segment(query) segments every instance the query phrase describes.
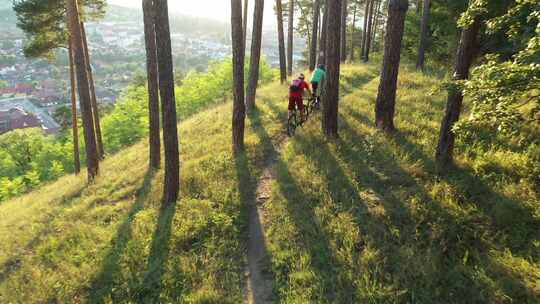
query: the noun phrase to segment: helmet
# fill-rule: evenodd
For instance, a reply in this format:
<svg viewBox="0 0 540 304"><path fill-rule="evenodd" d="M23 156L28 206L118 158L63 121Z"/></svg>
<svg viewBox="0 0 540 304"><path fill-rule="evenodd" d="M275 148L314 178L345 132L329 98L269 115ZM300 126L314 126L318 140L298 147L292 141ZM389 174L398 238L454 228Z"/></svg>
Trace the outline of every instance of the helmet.
<svg viewBox="0 0 540 304"><path fill-rule="evenodd" d="M326 70L325 65L323 64L321 64L317 67L320 69L324 71Z"/></svg>
<svg viewBox="0 0 540 304"><path fill-rule="evenodd" d="M302 80L306 79L305 78L305 75L304 74L300 74L298 78Z"/></svg>

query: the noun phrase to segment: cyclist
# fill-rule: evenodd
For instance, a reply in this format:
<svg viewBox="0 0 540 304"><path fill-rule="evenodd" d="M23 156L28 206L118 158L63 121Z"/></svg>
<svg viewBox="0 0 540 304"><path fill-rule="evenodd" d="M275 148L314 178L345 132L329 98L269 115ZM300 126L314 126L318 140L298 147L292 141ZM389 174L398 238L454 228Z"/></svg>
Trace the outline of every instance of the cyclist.
<svg viewBox="0 0 540 304"><path fill-rule="evenodd" d="M326 70L325 66L322 64L318 66L318 67L313 73L312 77L311 78L311 83L313 91L313 95L316 97L319 97L319 94L318 89L324 80L326 75Z"/></svg>
<svg viewBox="0 0 540 304"><path fill-rule="evenodd" d="M305 121L305 113L304 109L303 96L304 90L308 90L308 92L312 95L311 91L308 84L305 80L304 74L300 74L298 78L292 81L290 88L289 98L288 113L290 118L292 113L295 109L295 106L297 106L300 112L300 118L302 122Z"/></svg>

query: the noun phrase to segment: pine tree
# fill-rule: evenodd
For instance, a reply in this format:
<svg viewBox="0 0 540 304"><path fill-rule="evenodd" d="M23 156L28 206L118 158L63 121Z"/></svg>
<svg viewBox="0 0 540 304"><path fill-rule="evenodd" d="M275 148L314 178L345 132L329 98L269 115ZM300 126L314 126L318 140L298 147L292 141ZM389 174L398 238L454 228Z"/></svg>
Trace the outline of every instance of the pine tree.
<svg viewBox="0 0 540 304"><path fill-rule="evenodd" d="M348 1L346 0L342 0L341 22L341 36L340 55L340 59L343 64L346 61L347 57L347 29L348 7Z"/></svg>
<svg viewBox="0 0 540 304"><path fill-rule="evenodd" d="M327 69L326 92L325 97L323 100L323 131L327 138L338 138L338 115L339 93L340 65L340 59L341 23L342 0L330 0L327 3L328 22L326 48L327 52L326 59Z"/></svg>
<svg viewBox="0 0 540 304"><path fill-rule="evenodd" d="M258 86L259 76L259 72L261 52L262 34L262 29L264 10L264 0L255 0L254 18L251 50L250 65L248 80L246 99L246 105L247 111L252 111L255 106L256 91Z"/></svg>
<svg viewBox="0 0 540 304"><path fill-rule="evenodd" d="M367 0L365 1L364 22L362 35L361 52L361 58L363 61L365 55L367 38L368 34L368 28L369 16L370 8L372 4L373 0Z"/></svg>
<svg viewBox="0 0 540 304"><path fill-rule="evenodd" d="M69 30L73 44L73 51L77 77L77 84L84 131L88 180L93 181L99 172L99 158L96 141L93 118L92 113L91 98L89 86L89 80L86 67L86 58L84 50L84 42L83 42L81 25L77 0L67 0L67 14L69 22Z"/></svg>
<svg viewBox="0 0 540 304"><path fill-rule="evenodd" d="M315 69L317 58L318 33L319 29L319 24L320 4L320 0L315 0L313 3L313 19L311 37L310 53L309 60L309 70L312 71Z"/></svg>
<svg viewBox="0 0 540 304"><path fill-rule="evenodd" d="M77 100L76 95L76 80L74 58L73 49L72 45L71 38L68 46L68 50L70 73L70 93L72 116L72 128L73 148L73 152L74 168L75 174L79 174L81 169L80 157L79 146L79 141L77 112L77 108L76 104Z"/></svg>
<svg viewBox="0 0 540 304"><path fill-rule="evenodd" d="M447 101L445 114L441 124L439 139L436 154L436 160L439 167L443 168L449 165L453 162L453 154L455 139L455 135L453 131L453 127L460 117L463 100L463 93L461 89L457 88L451 88L449 92ZM481 25L481 18L477 15L472 24L462 30L457 53L453 79L456 81L464 80L469 78L469 72L475 53L475 47L477 38Z"/></svg>
<svg viewBox="0 0 540 304"><path fill-rule="evenodd" d="M233 150L236 153L240 152L244 150L245 115L244 92L244 63L245 51L244 44L242 40L240 24L242 20L241 4L241 0L231 0L231 30L233 53L233 111L232 128Z"/></svg>
<svg viewBox="0 0 540 304"><path fill-rule="evenodd" d="M327 5L328 0L326 0L323 9L324 13L323 14L321 29L321 33L320 44L319 42L320 47L319 54L317 62L319 64L326 64L327 48L327 43L328 15L328 3ZM339 42L337 46L339 50Z"/></svg>
<svg viewBox="0 0 540 304"><path fill-rule="evenodd" d="M159 85L163 122L163 139L165 155L165 175L163 199L164 205L173 204L177 201L179 193L180 172L179 147L177 124L176 103L175 99L174 80L171 40L167 0L156 0L155 5L155 12L156 22L155 26L158 61Z"/></svg>
<svg viewBox="0 0 540 304"><path fill-rule="evenodd" d="M295 1L293 0L289 0L288 7L289 5L288 14L288 28L287 51L287 66L288 70L287 73L290 78L291 75L292 77L294 61L293 63L294 33L294 12L295 4L294 6Z"/></svg>
<svg viewBox="0 0 540 304"><path fill-rule="evenodd" d="M358 6L358 3L355 1L353 1L353 7L354 5L353 14L353 18L351 27L350 40L350 53L349 57L351 62L354 62L355 58L355 44L356 24Z"/></svg>
<svg viewBox="0 0 540 304"><path fill-rule="evenodd" d="M420 70L424 71L425 61L425 51L427 42L429 27L430 8L431 4L431 0L424 0L423 9L422 21L421 22L420 38L416 68Z"/></svg>
<svg viewBox="0 0 540 304"><path fill-rule="evenodd" d="M86 33L85 26L83 22L81 22L81 27L83 42L85 58L87 72L89 80L89 85L91 96L92 114L94 123L94 127L96 135L96 140L98 151L98 155L99 159L104 159L104 149L101 131L101 128L99 114L99 110L96 96L95 85L92 68L90 62L90 58Z"/></svg>
<svg viewBox="0 0 540 304"><path fill-rule="evenodd" d="M159 92L158 67L157 58L156 35L155 28L155 15L154 0L143 0L143 8L144 30L146 53L148 92L149 124L149 156L150 168L157 169L160 167L161 159L160 121Z"/></svg>
<svg viewBox="0 0 540 304"><path fill-rule="evenodd" d="M369 11L367 29L366 34L365 47L363 56L363 60L364 62L368 62L371 49L372 39L373 26L374 14L374 10L376 6L375 1L376 0L371 0L370 8Z"/></svg>
<svg viewBox="0 0 540 304"><path fill-rule="evenodd" d="M282 84L286 82L287 76L287 72L285 46L284 30L283 23L283 15L282 0L276 0L276 8L278 32L278 45L279 51L280 73L280 80Z"/></svg>
<svg viewBox="0 0 540 304"><path fill-rule="evenodd" d="M408 0L390 0L389 4L387 28L381 77L376 104L376 124L378 128L386 132L392 132L395 130L394 119L397 84L400 60L402 40L404 30L404 26L406 14L409 5Z"/></svg>
<svg viewBox="0 0 540 304"><path fill-rule="evenodd" d="M248 27L247 29L248 19L248 14L249 0L244 0L243 15L243 33L244 49L246 46L247 35Z"/></svg>

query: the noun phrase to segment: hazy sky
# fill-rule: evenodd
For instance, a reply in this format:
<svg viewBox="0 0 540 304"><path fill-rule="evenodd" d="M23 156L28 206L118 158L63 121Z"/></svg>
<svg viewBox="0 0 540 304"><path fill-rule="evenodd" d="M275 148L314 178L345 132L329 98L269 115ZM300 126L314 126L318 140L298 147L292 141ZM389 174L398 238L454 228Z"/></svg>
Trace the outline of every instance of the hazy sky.
<svg viewBox="0 0 540 304"><path fill-rule="evenodd" d="M230 21L230 0L168 0L170 11L195 16L197 16L214 19L222 21ZM273 1L266 1L264 22L265 26L270 26L275 24L275 17L273 9ZM141 0L109 0L109 3L114 4L138 8L142 6ZM250 6L250 16L253 12L253 8Z"/></svg>

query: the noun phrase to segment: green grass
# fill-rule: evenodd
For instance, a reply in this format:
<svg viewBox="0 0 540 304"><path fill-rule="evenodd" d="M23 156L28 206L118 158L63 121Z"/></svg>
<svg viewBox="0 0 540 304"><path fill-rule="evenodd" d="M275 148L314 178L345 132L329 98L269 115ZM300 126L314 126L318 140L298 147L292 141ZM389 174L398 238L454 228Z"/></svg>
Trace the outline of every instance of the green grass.
<svg viewBox="0 0 540 304"><path fill-rule="evenodd" d="M37 191L0 205L0 303L81 303L138 302L238 303L243 299L247 215L245 205L254 195L260 163L265 157L265 145L281 134L283 114L286 104L279 92L286 92L286 88L273 84L260 90L262 95L273 100L273 107L282 101L278 108L270 108L261 101L259 109L247 122L246 155L234 159L230 149L230 130L231 104L226 104L206 111L180 124L182 173L181 180L181 198L176 206L166 209L160 208L163 172L149 173L146 140L104 161L101 175L94 185L86 186L83 173L80 177L68 176ZM267 133L265 139L259 136L262 129Z"/></svg>
<svg viewBox="0 0 540 304"><path fill-rule="evenodd" d="M534 165L524 152L513 151L510 147L498 146L485 151L470 152L474 148L459 146L458 167L443 175L437 175L433 161L440 120L444 109L445 95L437 92L441 79L427 77L403 68L400 74L396 121L399 131L394 137L386 137L374 128L372 115L379 79L373 79L343 98L340 108L340 140L327 142L321 134L319 123L312 123L286 146L278 165L278 177L274 185L272 199L267 205L269 247L276 291L280 302L293 303L540 303L540 218L539 189L525 167Z"/></svg>
<svg viewBox="0 0 540 304"><path fill-rule="evenodd" d="M285 303L538 303L540 295L540 219L539 192L532 158L514 145L469 145L459 142L459 166L444 176L435 174L433 155L440 120L444 107L444 95L436 90L442 79L428 78L403 68L400 80L396 122L400 132L390 139L375 131L372 122L378 67L373 65L343 66L342 91L344 97L340 104L340 140L328 143L321 135L319 117L311 120L285 146L277 164L277 176L270 200L265 206L269 257L268 268L274 281L275 301ZM148 172L146 141L121 152L103 162L102 174L95 184L87 186L83 177L67 176L39 190L0 205L0 303L242 303L245 280L247 225L247 204L255 198L256 185L265 160L276 153L274 144L282 138L286 116L287 87L274 83L259 89L258 110L247 119L246 154L234 157L230 150L231 103L202 112L180 124L182 172L181 198L176 206L160 208L162 172Z"/></svg>

